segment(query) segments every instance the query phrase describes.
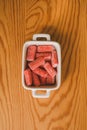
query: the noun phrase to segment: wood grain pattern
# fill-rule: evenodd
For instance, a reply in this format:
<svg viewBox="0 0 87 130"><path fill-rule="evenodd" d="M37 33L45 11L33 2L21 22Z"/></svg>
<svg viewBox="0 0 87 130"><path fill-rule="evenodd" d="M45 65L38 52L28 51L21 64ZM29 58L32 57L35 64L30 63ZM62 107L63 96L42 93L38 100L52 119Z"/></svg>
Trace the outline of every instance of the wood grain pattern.
<svg viewBox="0 0 87 130"><path fill-rule="evenodd" d="M87 130L87 0L0 0L0 130ZM22 88L21 79L21 68L22 48L25 41L31 40L34 33L47 33L51 35L53 41L57 41L61 44L62 54L62 83L60 89L52 92L50 98L46 99L36 99L32 98L31 91L27 91Z"/></svg>

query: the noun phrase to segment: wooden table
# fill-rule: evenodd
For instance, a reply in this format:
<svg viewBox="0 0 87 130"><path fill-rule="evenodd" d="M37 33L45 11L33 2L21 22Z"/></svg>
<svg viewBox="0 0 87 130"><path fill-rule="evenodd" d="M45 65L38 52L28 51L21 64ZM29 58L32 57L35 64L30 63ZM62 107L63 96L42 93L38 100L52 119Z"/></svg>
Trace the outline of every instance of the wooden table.
<svg viewBox="0 0 87 130"><path fill-rule="evenodd" d="M0 130L87 130L87 0L0 0ZM50 98L46 99L34 99L31 94L31 91L27 91L23 89L21 81L22 53L22 48L25 41L31 40L34 33L47 33L51 35L53 41L57 41L61 44L62 54L62 83L59 90L53 91L52 90Z"/></svg>

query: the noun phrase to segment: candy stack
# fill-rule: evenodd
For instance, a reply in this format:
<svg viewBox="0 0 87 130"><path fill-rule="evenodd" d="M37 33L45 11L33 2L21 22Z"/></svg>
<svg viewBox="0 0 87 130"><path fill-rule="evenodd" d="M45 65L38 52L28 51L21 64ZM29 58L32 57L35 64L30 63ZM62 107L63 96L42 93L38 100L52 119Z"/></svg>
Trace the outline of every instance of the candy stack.
<svg viewBox="0 0 87 130"><path fill-rule="evenodd" d="M55 48L53 47L55 46L49 45L37 45L39 46L34 45L30 45L27 49L26 56L27 64L28 68L24 70L24 72L25 82L27 86L41 86L52 85L56 83L56 76L57 72L56 70L58 69L56 69L58 65L58 61L57 52Z"/></svg>

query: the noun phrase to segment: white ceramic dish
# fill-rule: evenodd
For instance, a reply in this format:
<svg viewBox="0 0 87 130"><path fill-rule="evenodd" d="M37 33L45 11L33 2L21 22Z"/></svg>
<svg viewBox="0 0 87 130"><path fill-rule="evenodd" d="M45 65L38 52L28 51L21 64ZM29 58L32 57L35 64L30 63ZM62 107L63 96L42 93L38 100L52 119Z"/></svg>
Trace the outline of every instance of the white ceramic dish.
<svg viewBox="0 0 87 130"><path fill-rule="evenodd" d="M23 46L22 61L22 83L23 87L27 90L31 90L32 92L32 96L36 98L48 98L50 95L50 91L55 90L59 88L61 83L61 50L60 46L58 42L51 41L50 36L49 34L34 34L33 37L33 41L31 41L25 42L24 46ZM58 58L58 63L59 61L57 68L56 83L57 84L53 85L48 86L48 85L44 87L45 86L38 86L40 87L36 86L38 87L30 86L26 86L24 78L24 72L26 63L26 59L25 56L26 58L26 53L28 46L29 46L31 45L50 45L54 46L57 52ZM36 91L38 90L46 90L46 93L44 94L37 94ZM40 38L45 38L48 40L46 41L37 41L37 37L38 38L42 37Z"/></svg>

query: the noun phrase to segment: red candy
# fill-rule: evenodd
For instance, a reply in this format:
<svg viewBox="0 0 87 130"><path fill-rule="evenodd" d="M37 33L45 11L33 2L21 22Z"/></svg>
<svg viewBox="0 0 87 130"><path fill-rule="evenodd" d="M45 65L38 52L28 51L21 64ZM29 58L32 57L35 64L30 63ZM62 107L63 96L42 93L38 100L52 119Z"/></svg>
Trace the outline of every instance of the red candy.
<svg viewBox="0 0 87 130"><path fill-rule="evenodd" d="M40 85L40 81L38 76L34 73L33 74L33 83L35 86L39 86Z"/></svg>
<svg viewBox="0 0 87 130"><path fill-rule="evenodd" d="M41 86L42 85L46 85L46 78L42 77L40 77Z"/></svg>
<svg viewBox="0 0 87 130"><path fill-rule="evenodd" d="M35 58L36 50L36 46L34 45L32 45L28 47L26 60L31 61L33 61Z"/></svg>
<svg viewBox="0 0 87 130"><path fill-rule="evenodd" d="M53 68L49 62L45 63L44 67L47 72L48 72L51 77L54 77L56 74L56 72L54 68Z"/></svg>
<svg viewBox="0 0 87 130"><path fill-rule="evenodd" d="M54 47L50 45L39 45L37 48L37 52L52 52L54 49Z"/></svg>
<svg viewBox="0 0 87 130"><path fill-rule="evenodd" d="M31 85L32 83L32 74L30 69L26 69L24 72L24 74L26 85Z"/></svg>
<svg viewBox="0 0 87 130"><path fill-rule="evenodd" d="M31 69L32 70L33 70L42 65L44 65L45 61L44 62L44 57L40 57L30 63L28 64Z"/></svg>
<svg viewBox="0 0 87 130"><path fill-rule="evenodd" d="M58 63L57 53L54 49L52 52L52 65L54 68L57 67Z"/></svg>
<svg viewBox="0 0 87 130"><path fill-rule="evenodd" d="M46 70L45 72L45 70L40 68L35 68L37 69L33 70L33 72L42 77L46 78L48 74Z"/></svg>
<svg viewBox="0 0 87 130"><path fill-rule="evenodd" d="M43 53L45 52L39 53L40 52L36 53L36 58L40 57L44 57L44 58L46 61L51 60L51 53L47 52Z"/></svg>
<svg viewBox="0 0 87 130"><path fill-rule="evenodd" d="M54 84L55 82L55 77L52 78L49 74L47 77L46 83L49 84Z"/></svg>

